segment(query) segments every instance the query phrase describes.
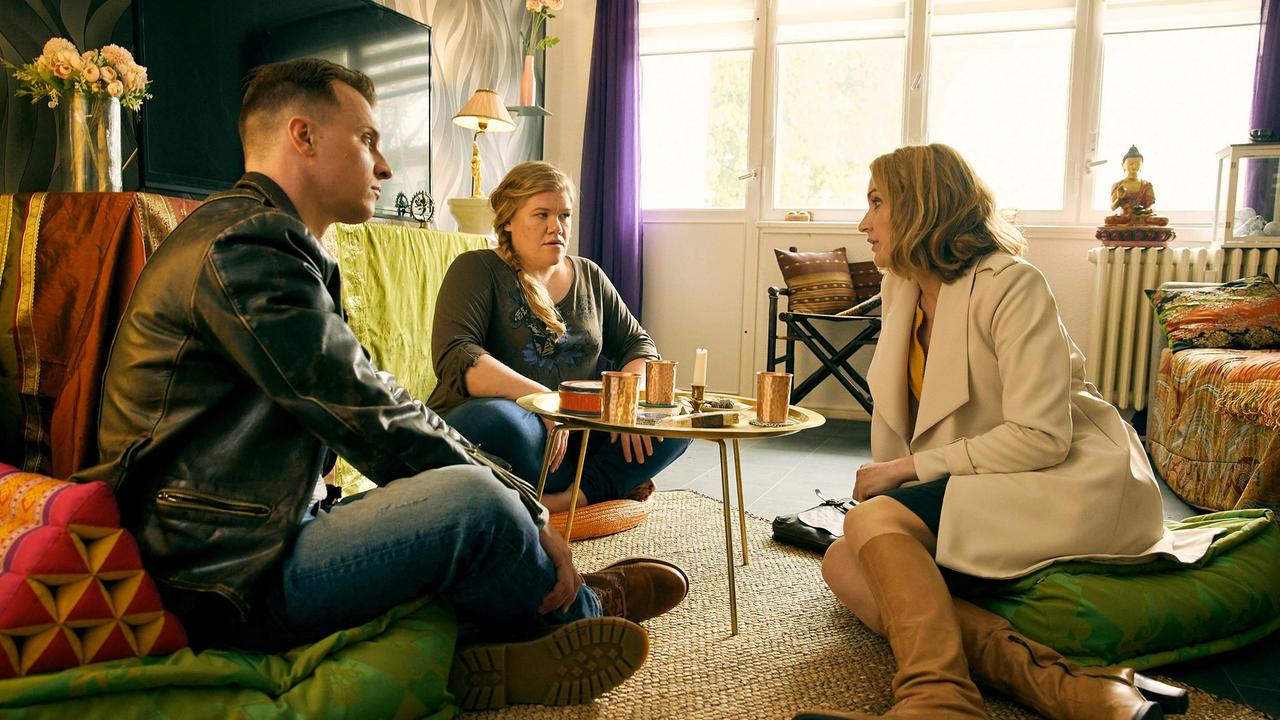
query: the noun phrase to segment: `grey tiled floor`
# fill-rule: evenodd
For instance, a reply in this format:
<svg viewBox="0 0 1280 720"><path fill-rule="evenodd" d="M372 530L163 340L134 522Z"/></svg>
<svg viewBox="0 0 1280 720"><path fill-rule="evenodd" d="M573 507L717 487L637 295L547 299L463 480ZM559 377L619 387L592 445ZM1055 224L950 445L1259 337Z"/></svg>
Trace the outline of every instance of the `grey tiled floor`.
<svg viewBox="0 0 1280 720"><path fill-rule="evenodd" d="M822 427L786 437L740 442L744 493L748 512L770 519L777 515L793 513L817 504L815 488L830 498L848 497L851 493L854 472L858 465L870 460L870 428L866 422L830 420ZM1280 716L1280 632L1238 651L1162 668L1158 671L1218 696L1246 704L1273 716ZM655 480L659 490L691 489L714 498L722 498L718 445L711 442L695 442L686 453ZM1200 512L1182 502L1162 483L1166 519L1180 519ZM731 465L730 489L734 482Z"/></svg>

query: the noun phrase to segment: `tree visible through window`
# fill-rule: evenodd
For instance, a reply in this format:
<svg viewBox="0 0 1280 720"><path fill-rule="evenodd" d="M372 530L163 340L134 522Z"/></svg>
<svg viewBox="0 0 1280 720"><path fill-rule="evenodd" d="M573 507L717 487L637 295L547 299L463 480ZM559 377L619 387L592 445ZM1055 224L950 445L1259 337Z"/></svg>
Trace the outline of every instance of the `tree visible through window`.
<svg viewBox="0 0 1280 720"><path fill-rule="evenodd" d="M644 208L742 208L745 204L745 184L736 178L746 170L750 87L750 50L642 57L641 80L641 200Z"/></svg>
<svg viewBox="0 0 1280 720"><path fill-rule="evenodd" d="M906 142L945 142L959 149L991 185L999 204L1034 222L1093 225L1108 203L1108 191L1119 170L1116 161L1134 143L1148 157L1143 173L1158 184L1160 212L1179 214L1181 222L1207 221L1214 202L1215 152L1229 143L1245 141L1258 37L1258 0L850 0L640 0L642 83L642 206L647 209L746 208L749 192L760 192L760 218L779 218L789 209L823 210L822 219L856 220L864 206L871 159ZM755 168L770 181L767 187L745 183L738 177ZM751 167L752 137L765 168ZM772 92L754 105L764 111L753 115L752 92ZM1085 166L1096 159L1110 162L1086 173Z"/></svg>
<svg viewBox="0 0 1280 720"><path fill-rule="evenodd" d="M774 158L774 204L781 208L849 208L863 205L870 175L869 162L877 155L900 144L903 88L904 40L895 38L779 46L778 51L776 134Z"/></svg>

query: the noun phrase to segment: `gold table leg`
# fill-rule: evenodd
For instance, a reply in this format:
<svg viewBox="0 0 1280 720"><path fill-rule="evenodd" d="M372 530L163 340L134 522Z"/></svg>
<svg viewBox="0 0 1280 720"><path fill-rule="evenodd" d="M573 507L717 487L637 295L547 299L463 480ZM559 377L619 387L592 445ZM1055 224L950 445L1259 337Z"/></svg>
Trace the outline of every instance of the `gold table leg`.
<svg viewBox="0 0 1280 720"><path fill-rule="evenodd" d="M582 429L581 444L574 479L571 488L571 496L564 534L565 541L570 541L573 522L582 475L584 466L590 431L586 429Z"/></svg>
<svg viewBox="0 0 1280 720"><path fill-rule="evenodd" d="M555 425L548 434L541 467L539 481L536 490L538 499L541 500L545 489L546 480L549 473L549 467L552 451L554 447L557 436L561 433L566 433L570 430L561 425Z"/></svg>
<svg viewBox="0 0 1280 720"><path fill-rule="evenodd" d="M744 566L749 564L745 508L740 457L740 449L738 440L734 438L733 443L735 471L736 475L739 521L741 537L742 560ZM726 502L727 500L727 488L726 490Z"/></svg>
<svg viewBox="0 0 1280 720"><path fill-rule="evenodd" d="M735 637L739 633L736 605L736 586L734 554L732 547L733 543L732 520L730 504L730 493L728 467L727 448L724 440L716 439L720 449L723 509L725 528L725 538L729 596L732 633Z"/></svg>

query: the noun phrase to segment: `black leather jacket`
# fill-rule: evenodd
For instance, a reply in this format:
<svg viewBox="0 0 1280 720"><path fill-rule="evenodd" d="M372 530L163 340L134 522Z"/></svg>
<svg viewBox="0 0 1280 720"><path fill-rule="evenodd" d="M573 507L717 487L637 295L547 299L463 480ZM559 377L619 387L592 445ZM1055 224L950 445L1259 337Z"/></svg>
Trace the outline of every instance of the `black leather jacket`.
<svg viewBox="0 0 1280 720"><path fill-rule="evenodd" d="M77 474L74 480L105 480L117 495L124 525L137 536L147 569L167 590L215 592L233 604L241 621L247 617L263 574L276 568L293 541L330 448L379 485L453 463L491 464L465 440L374 366L345 321L340 298L340 274L334 259L302 223L286 194L265 175L249 173L230 191L211 197L172 232L148 262L139 279L117 333L104 379L99 434L101 464ZM546 519L528 484L498 470L499 477L518 489L537 522Z"/></svg>

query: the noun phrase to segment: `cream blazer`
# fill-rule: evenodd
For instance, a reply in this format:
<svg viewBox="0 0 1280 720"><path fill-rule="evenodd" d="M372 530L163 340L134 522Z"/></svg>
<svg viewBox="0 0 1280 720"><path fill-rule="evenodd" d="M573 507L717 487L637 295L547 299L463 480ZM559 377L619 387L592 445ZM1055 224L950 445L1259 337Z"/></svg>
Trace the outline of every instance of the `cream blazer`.
<svg viewBox="0 0 1280 720"><path fill-rule="evenodd" d="M921 482L951 476L944 497L936 559L941 566L987 578L1017 577L1060 558L1084 556L1139 556L1173 549L1164 529L1160 491L1136 433L1084 378L1084 358L1067 334L1046 280L1032 264L999 251L984 257L960 279L943 285L937 303L921 399L914 428L909 416L907 372L910 333L920 288L912 281L887 273L882 282L882 330L867 378L875 401L872 417L872 453L877 462L912 455Z"/></svg>

